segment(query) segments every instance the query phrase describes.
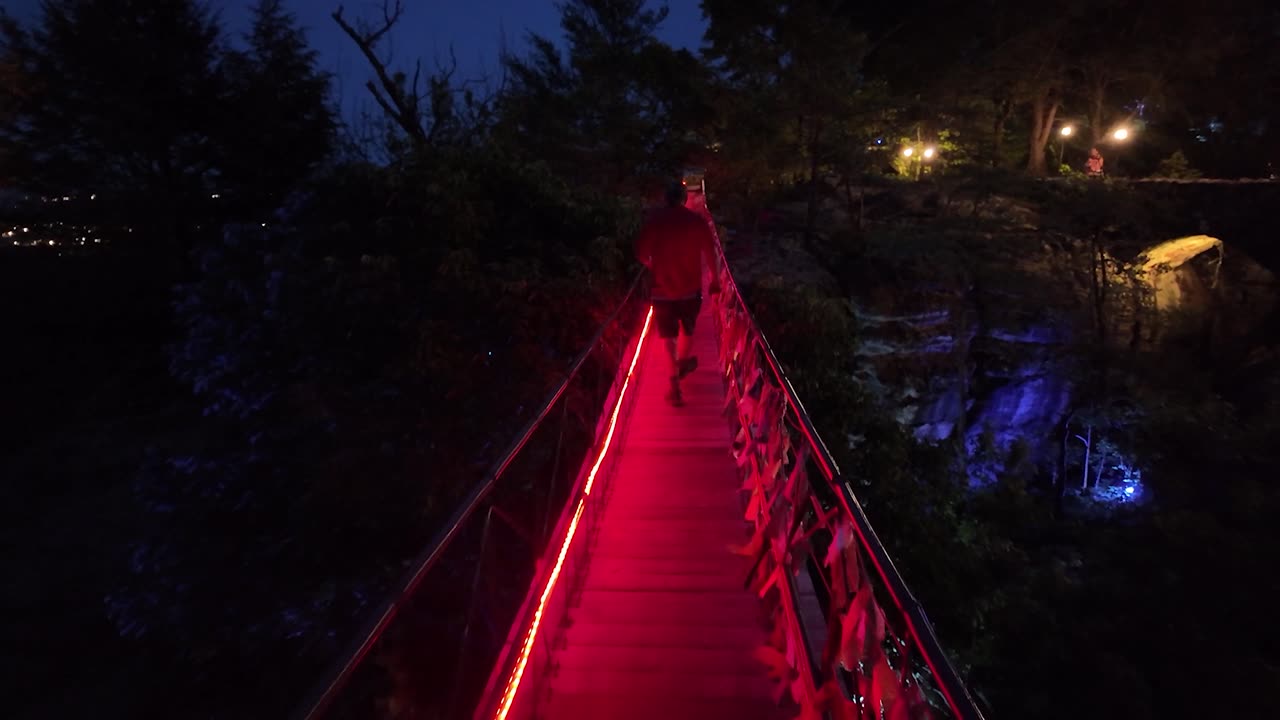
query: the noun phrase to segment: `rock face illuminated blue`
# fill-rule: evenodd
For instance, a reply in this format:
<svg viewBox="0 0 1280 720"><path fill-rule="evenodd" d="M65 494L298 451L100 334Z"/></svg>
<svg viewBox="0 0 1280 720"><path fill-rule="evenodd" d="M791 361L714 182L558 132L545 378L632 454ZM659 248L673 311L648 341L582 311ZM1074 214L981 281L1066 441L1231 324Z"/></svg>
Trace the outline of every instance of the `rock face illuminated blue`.
<svg viewBox="0 0 1280 720"><path fill-rule="evenodd" d="M1002 473L1001 459L1020 443L1040 469L1055 468L1064 419L1076 412L1068 443L1068 465L1077 468L1072 488L1083 486L1084 443L1074 439L1075 432L1085 433L1079 386L1100 336L1114 350L1156 351L1197 324L1213 293L1199 292L1214 283L1220 243L1202 235L1161 243L1129 260L1106 256L1108 284L1101 311L1106 327L1099 334L1089 247L1083 241L1036 232L1013 232L975 237L911 239L887 249L850 283L858 337L855 377L922 441L962 440L970 452L972 485L986 485ZM1252 290L1275 282L1272 274L1240 253L1227 252L1218 280L1233 284L1222 332L1237 334L1261 323L1276 304L1276 292ZM1141 463L1100 431L1092 440L1088 486L1094 499L1111 504L1144 501L1144 492L1134 466ZM940 261L942 255L963 259L958 270ZM978 446L988 448L985 459L977 461Z"/></svg>

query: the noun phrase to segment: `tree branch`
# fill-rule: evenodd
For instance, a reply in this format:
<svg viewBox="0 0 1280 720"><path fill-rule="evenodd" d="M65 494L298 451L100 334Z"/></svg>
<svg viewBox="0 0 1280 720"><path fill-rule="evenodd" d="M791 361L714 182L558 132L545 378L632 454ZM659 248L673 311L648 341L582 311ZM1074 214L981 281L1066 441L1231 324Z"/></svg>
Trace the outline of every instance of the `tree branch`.
<svg viewBox="0 0 1280 720"><path fill-rule="evenodd" d="M364 32L359 31L344 19L342 5L331 15L344 32L352 39L375 71L378 82L369 81L366 85L382 108L419 147L428 145L428 137L422 126L418 111L418 97L416 91L417 75L411 95L407 96L399 83L391 77L384 62L379 60L374 50L377 44L400 18L403 12L402 3L398 0L392 5L388 0L384 0L383 7L384 22L380 28ZM378 84L382 89L382 94L378 90Z"/></svg>

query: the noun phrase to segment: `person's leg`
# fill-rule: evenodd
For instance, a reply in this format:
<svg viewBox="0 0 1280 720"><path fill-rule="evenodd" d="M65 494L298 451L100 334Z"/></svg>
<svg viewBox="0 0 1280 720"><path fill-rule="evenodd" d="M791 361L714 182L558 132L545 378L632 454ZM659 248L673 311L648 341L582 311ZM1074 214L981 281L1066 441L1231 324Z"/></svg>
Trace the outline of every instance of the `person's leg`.
<svg viewBox="0 0 1280 720"><path fill-rule="evenodd" d="M677 338L680 324L676 303L668 301L658 301L653 302L655 324L665 352L668 358L670 388L666 396L667 401L674 405L678 406L682 404L682 398L678 383L679 375L678 342Z"/></svg>
<svg viewBox="0 0 1280 720"><path fill-rule="evenodd" d="M680 374L680 363L677 352L678 341L677 337L665 337L663 342L669 362L669 389L665 397L670 404L677 407L683 404L682 394L679 386Z"/></svg>
<svg viewBox="0 0 1280 720"><path fill-rule="evenodd" d="M691 354L693 336L696 328L696 321L701 305L701 298L683 301L679 310L679 333L676 350L677 358L677 366L680 377L687 375L695 370L697 366L697 358Z"/></svg>
<svg viewBox="0 0 1280 720"><path fill-rule="evenodd" d="M684 334L680 333L679 337L663 338L664 347L669 360L670 376L673 379L678 379L680 368L680 358L687 356L687 343ZM685 350L679 350L682 346Z"/></svg>
<svg viewBox="0 0 1280 720"><path fill-rule="evenodd" d="M682 327L676 342L676 348L675 352L680 360L687 360L691 355L692 336Z"/></svg>

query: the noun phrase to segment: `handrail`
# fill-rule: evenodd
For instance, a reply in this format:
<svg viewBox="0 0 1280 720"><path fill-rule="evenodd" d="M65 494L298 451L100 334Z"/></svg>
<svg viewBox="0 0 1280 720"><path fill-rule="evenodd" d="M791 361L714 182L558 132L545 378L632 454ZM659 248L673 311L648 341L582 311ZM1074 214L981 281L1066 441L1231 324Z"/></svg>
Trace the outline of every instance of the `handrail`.
<svg viewBox="0 0 1280 720"><path fill-rule="evenodd" d="M753 342L758 346L812 449L825 478L834 489L844 512L851 520L863 547L870 556L883 583L904 619L908 630L956 717L962 720L983 720L983 715L943 649L923 608L909 588L894 564L817 430L776 355L752 314L731 271L718 234L712 225L718 257L738 305L754 332Z"/></svg>
<svg viewBox="0 0 1280 720"><path fill-rule="evenodd" d="M642 270L633 279L622 299L600 326L588 344L573 360L562 382L548 394L536 413L482 479L472 488L444 527L415 559L412 568L401 581L399 590L391 594L357 637L361 641L348 653L343 653L347 659L328 674L329 679L310 694L313 700L302 706L305 712L297 716L306 720L315 720L323 716L346 685L357 668L376 644L407 600L455 539L466 521L473 516L497 483L548 416L551 410L564 394L591 354L634 295L644 276Z"/></svg>

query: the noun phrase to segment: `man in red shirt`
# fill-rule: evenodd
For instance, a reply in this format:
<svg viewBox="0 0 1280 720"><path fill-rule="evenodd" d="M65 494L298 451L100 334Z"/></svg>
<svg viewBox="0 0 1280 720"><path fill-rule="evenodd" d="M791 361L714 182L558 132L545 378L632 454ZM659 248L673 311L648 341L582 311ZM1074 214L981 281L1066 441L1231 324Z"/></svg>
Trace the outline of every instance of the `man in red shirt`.
<svg viewBox="0 0 1280 720"><path fill-rule="evenodd" d="M670 362L670 389L665 398L676 407L683 403L678 381L697 368L697 358L689 353L697 316L701 308L703 260L711 274L710 292L718 292L713 234L705 217L685 207L687 193L682 183L675 182L668 187L665 194L667 206L652 213L641 229L635 243L637 258L650 269L652 277L651 296L657 328Z"/></svg>

